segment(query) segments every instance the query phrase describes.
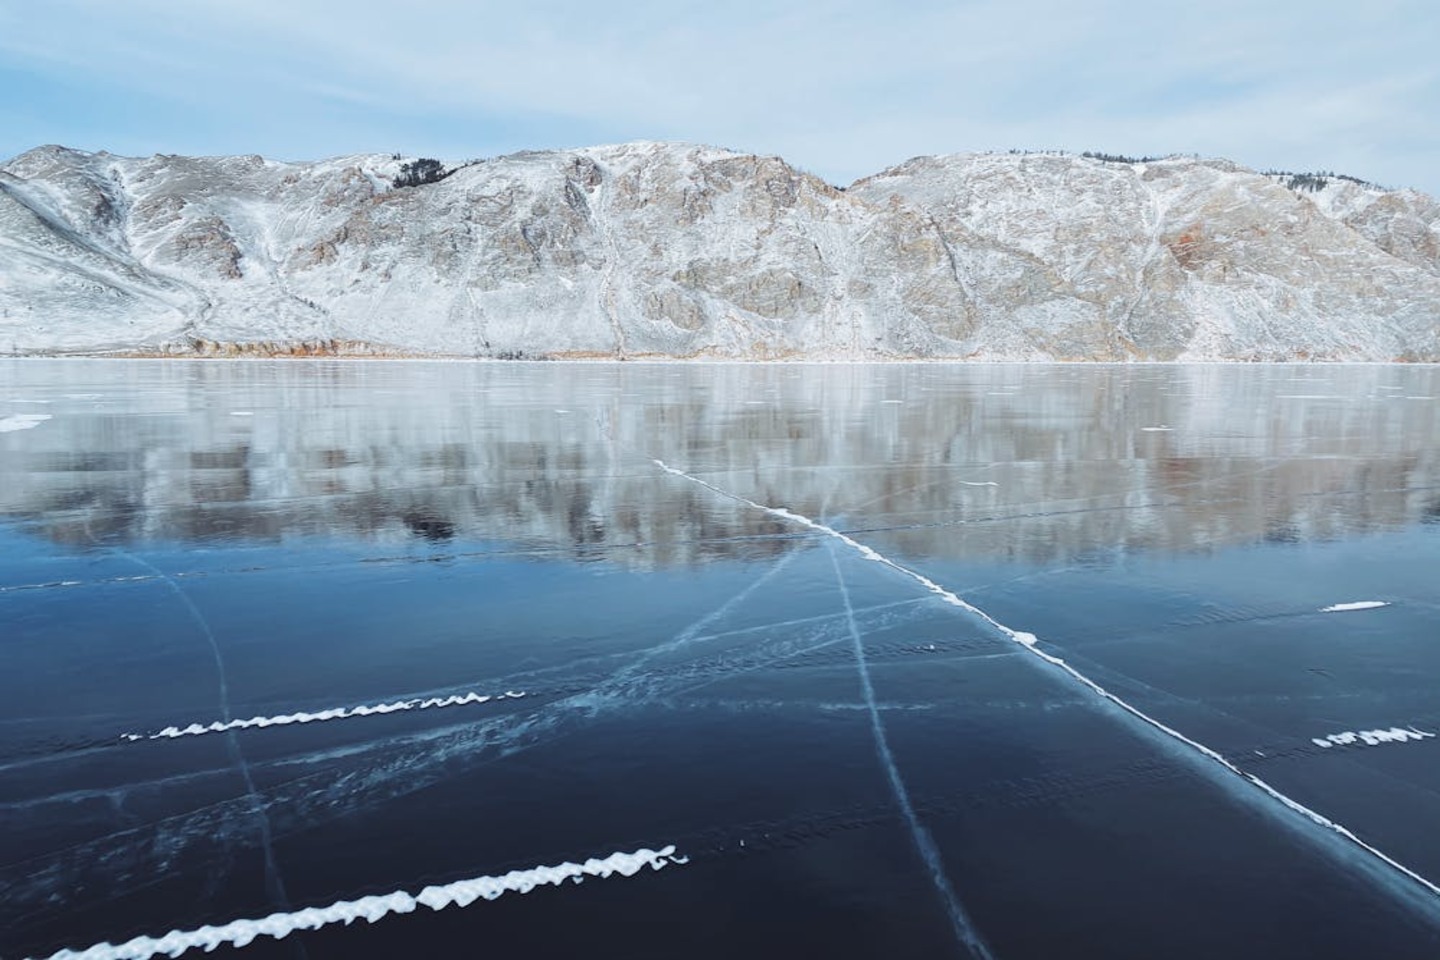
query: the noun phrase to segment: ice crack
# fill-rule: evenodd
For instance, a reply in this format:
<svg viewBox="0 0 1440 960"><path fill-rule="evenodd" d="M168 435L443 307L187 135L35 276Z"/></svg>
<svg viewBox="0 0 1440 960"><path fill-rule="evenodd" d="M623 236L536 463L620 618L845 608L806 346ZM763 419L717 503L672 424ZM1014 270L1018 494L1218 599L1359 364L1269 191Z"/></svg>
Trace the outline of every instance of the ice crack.
<svg viewBox="0 0 1440 960"><path fill-rule="evenodd" d="M873 549L826 525L781 507L771 507L722 489L706 481L652 458L652 462L667 473L704 487L720 496L828 535L847 545L868 560L881 564L913 580L948 604L971 613L1038 658L1062 671L1097 695L1153 729L1187 747L1253 786L1291 811L1327 829L1440 897L1440 886L1361 839L1347 827L1300 803L1256 776L1244 771L1213 749L1188 737L1108 690L1061 658L1042 650L1035 635L1009 627L918 572L898 564Z"/></svg>
<svg viewBox="0 0 1440 960"><path fill-rule="evenodd" d="M877 702L862 637L858 628L850 595L833 550L830 555L844 606L858 674L877 754L896 802L906 822L917 850L928 869L933 883L941 897L957 938L982 960L993 960L993 955L980 937L946 875L938 847L929 832L919 820L889 745L885 728Z"/></svg>

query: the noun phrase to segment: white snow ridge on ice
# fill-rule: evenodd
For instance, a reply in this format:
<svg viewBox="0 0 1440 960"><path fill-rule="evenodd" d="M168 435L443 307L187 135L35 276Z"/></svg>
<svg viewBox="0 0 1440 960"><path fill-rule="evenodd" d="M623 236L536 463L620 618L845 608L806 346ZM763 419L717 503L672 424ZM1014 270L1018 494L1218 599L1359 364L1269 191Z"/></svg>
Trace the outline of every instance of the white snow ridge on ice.
<svg viewBox="0 0 1440 960"><path fill-rule="evenodd" d="M0 418L0 433L19 431L33 428L46 421L52 419L52 415L44 414L19 414Z"/></svg>
<svg viewBox="0 0 1440 960"><path fill-rule="evenodd" d="M1397 727L1360 731L1348 731L1311 739L1319 747L1346 746L1362 743L1368 746L1374 746L1389 743L1400 743L1437 737L1435 733L1427 732L1411 726L1405 728Z"/></svg>
<svg viewBox="0 0 1440 960"><path fill-rule="evenodd" d="M478 899L494 900L508 892L528 893L543 885L559 886L568 880L581 883L587 877L633 876L646 866L656 870L689 862L687 857L677 856L673 844L657 850L643 848L632 853L616 852L605 858L514 871L498 876L484 876L424 888L418 895L400 891L287 912L278 912L259 919L239 919L218 926L208 925L190 930L174 930L160 937L139 936L120 944L103 943L81 950L62 949L47 960L144 960L162 954L173 958L196 946L209 952L224 943L243 948L262 935L281 939L298 930L313 930L336 923L350 923L361 918L373 923L392 913L412 913L420 904L437 912L453 904L466 908Z"/></svg>
<svg viewBox="0 0 1440 960"><path fill-rule="evenodd" d="M474 692L438 698L419 698L361 706L329 709L317 712L298 712L284 715L262 716L203 724L192 723L185 727L171 726L150 734L123 733L121 739L128 741L151 740L208 734L246 728L261 728L393 713L407 711L458 706L521 698L527 695L522 691L507 691L497 695L482 695Z"/></svg>

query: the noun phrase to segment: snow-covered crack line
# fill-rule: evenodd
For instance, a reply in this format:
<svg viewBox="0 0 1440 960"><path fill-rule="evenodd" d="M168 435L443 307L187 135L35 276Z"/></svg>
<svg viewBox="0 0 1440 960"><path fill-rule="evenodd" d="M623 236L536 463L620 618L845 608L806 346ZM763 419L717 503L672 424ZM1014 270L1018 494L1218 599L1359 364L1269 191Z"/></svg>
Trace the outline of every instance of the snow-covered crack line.
<svg viewBox="0 0 1440 960"><path fill-rule="evenodd" d="M234 920L220 925L208 925L188 930L173 930L159 937L139 936L120 944L102 943L80 950L63 949L51 955L49 960L146 960L161 954L174 958L195 947L211 952L224 943L243 948L262 935L281 939L298 930L313 930L337 923L349 924L360 918L373 923L393 913L412 913L421 905L438 912L453 904L465 908L479 899L494 900L508 892L528 893L539 886L582 882L587 877L633 876L647 866L658 871L669 865L684 865L689 859L678 855L673 844L657 850L643 848L632 853L616 852L603 859L592 858L582 863L566 862L553 866L539 866L495 876L484 876L426 887L417 894L401 891L336 902L328 906L273 913L263 918Z"/></svg>
<svg viewBox="0 0 1440 960"><path fill-rule="evenodd" d="M833 528L781 507L768 506L718 487L704 480L652 458L654 464L668 474L702 486L720 496L835 538L867 559L887 567L913 580L948 604L963 610L983 621L1039 659L1057 668L1094 693L1155 730L1185 746L1232 774L1255 787L1287 809L1328 830L1439 897L1440 886L1361 839L1348 828L1290 797L1260 778L1241 769L1215 750L1183 734L1108 690L1061 658L1041 650L1036 635L1009 627L925 576L900 564Z"/></svg>
<svg viewBox="0 0 1440 960"><path fill-rule="evenodd" d="M443 697L418 698L350 707L337 707L315 712L305 712L215 721L206 724L192 723L183 727L173 725L148 734L125 733L120 736L123 741L155 740L208 734L240 729L291 725L417 710L433 709L524 698L526 694L522 691L507 691L497 695L484 695L473 692Z"/></svg>
<svg viewBox="0 0 1440 960"><path fill-rule="evenodd" d="M1423 740L1436 737L1435 732L1423 731L1413 726L1357 731L1347 731L1326 736L1313 738L1311 742L1319 747L1348 746L1362 743L1367 746Z"/></svg>

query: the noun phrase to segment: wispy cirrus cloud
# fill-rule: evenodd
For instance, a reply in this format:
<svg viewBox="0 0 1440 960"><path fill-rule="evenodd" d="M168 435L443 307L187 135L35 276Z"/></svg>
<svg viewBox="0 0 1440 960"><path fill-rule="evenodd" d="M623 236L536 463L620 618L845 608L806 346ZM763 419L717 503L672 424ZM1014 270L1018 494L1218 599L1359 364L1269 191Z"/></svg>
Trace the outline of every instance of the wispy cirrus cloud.
<svg viewBox="0 0 1440 960"><path fill-rule="evenodd" d="M1433 118L1440 82L1429 46L1440 31L1440 8L1425 0L1375 0L1363 12L1334 0L1287 4L1034 0L909 3L902 12L864 3L638 2L617 6L559 0L504 5L437 0L421 5L359 0L341 6L309 0L252 0L244 4L136 0L124 5L75 0L26 5L0 0L0 79L22 95L0 103L0 152L13 153L45 140L127 152L258 152L293 157L391 149L458 156L642 138L695 140L778 154L840 182L920 153L1034 147L1223 155L1251 165L1338 169L1381 181L1440 191L1440 136Z"/></svg>

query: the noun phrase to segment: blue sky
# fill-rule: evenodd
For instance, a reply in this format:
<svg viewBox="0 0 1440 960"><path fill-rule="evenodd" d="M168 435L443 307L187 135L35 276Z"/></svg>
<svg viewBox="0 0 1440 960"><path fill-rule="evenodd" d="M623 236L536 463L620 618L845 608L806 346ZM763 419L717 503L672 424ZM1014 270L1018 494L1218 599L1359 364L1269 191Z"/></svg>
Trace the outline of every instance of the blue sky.
<svg viewBox="0 0 1440 960"><path fill-rule="evenodd" d="M519 150L649 139L696 141L781 156L840 184L918 154L1034 148L1224 156L1257 168L1329 169L1440 195L1440 5L1431 0L1267 2L1263 0L983 0L906 3L895 9L872 2L735 2L547 0L519 2L249 0L243 3L159 0L0 0L0 157L47 142L118 153L257 153L293 160L379 150L457 160Z"/></svg>

